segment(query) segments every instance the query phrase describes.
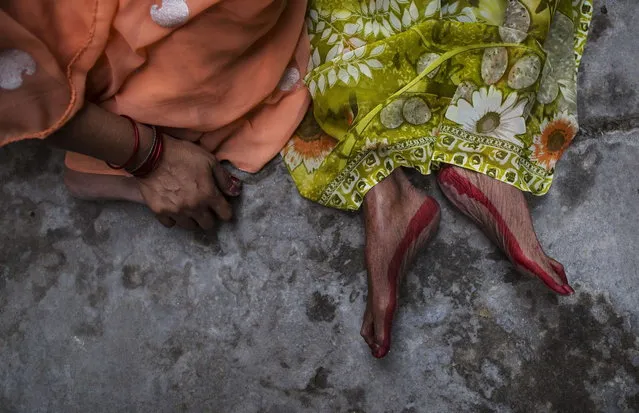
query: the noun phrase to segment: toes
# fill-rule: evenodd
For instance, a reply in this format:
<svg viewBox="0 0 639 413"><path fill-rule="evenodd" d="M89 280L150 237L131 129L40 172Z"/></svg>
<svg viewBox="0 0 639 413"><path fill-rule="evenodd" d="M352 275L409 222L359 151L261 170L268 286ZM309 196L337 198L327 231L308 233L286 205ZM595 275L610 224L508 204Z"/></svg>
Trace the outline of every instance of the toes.
<svg viewBox="0 0 639 413"><path fill-rule="evenodd" d="M548 275L544 273L540 273L542 274L538 274L538 278L550 289L559 294L565 296L570 295L575 292L569 285L565 284L559 284Z"/></svg>
<svg viewBox="0 0 639 413"><path fill-rule="evenodd" d="M376 348L372 351L372 355L376 358L380 359L385 357L388 353L390 349L390 344L389 340L386 344L376 345ZM384 343L384 340L380 340L380 342Z"/></svg>
<svg viewBox="0 0 639 413"><path fill-rule="evenodd" d="M372 349L372 355L376 358L380 359L386 356L390 350L390 336L386 336L385 338L377 339L375 344Z"/></svg>
<svg viewBox="0 0 639 413"><path fill-rule="evenodd" d="M380 347L372 353L375 358L380 359L385 357L388 353L390 349L389 347L382 348Z"/></svg>
<svg viewBox="0 0 639 413"><path fill-rule="evenodd" d="M543 255L535 254L528 256L525 252L534 252L533 246L529 243L519 245L518 239L533 239L535 233L528 215L528 210L522 193L512 187L494 180L488 176L451 166L441 168L437 178L443 193L458 209L480 225L486 234L496 242L507 254L520 272L533 275L540 279L548 288L561 295L572 295L574 291L568 282L564 268L560 263ZM512 233L512 229L516 230L518 234L523 236L517 237ZM463 200L459 195L467 195L469 199ZM493 189L488 192L484 191L485 187ZM488 181L494 186L488 186ZM505 200L512 205L506 205ZM501 215L505 210L506 216Z"/></svg>
<svg viewBox="0 0 639 413"><path fill-rule="evenodd" d="M568 280L566 275L565 270L563 265L557 261L551 258L550 259L550 264L553 269L559 276L564 283L564 284L568 284Z"/></svg>
<svg viewBox="0 0 639 413"><path fill-rule="evenodd" d="M392 315L395 309L391 308L387 308L377 316L372 312L367 310L365 314L360 334L363 338L369 347L373 356L376 358L382 358L386 356L390 349L390 336L392 324Z"/></svg>
<svg viewBox="0 0 639 413"><path fill-rule="evenodd" d="M564 272L564 268L563 265L554 259L549 257L550 265L558 272Z"/></svg>
<svg viewBox="0 0 639 413"><path fill-rule="evenodd" d="M374 334L373 321L372 314L368 311L366 311L361 329L360 334L373 352L377 347L375 344Z"/></svg>
<svg viewBox="0 0 639 413"><path fill-rule="evenodd" d="M553 269L557 274L564 284L562 285L565 295L571 295L575 293L575 291L569 284L564 267L561 263L551 258L549 260L550 264Z"/></svg>
<svg viewBox="0 0 639 413"><path fill-rule="evenodd" d="M376 318L374 324L374 328L375 332L374 336L375 340L375 349L373 349L373 356L377 358L384 358L390 350L391 340L392 317L395 310L391 307L386 309L385 313Z"/></svg>
<svg viewBox="0 0 639 413"><path fill-rule="evenodd" d="M533 260L527 257L523 252L519 251L518 253L513 254L511 260L522 274L529 274L536 277L542 281L548 288L561 295L571 295L575 291L568 285L565 273L561 264L551 259L546 257Z"/></svg>

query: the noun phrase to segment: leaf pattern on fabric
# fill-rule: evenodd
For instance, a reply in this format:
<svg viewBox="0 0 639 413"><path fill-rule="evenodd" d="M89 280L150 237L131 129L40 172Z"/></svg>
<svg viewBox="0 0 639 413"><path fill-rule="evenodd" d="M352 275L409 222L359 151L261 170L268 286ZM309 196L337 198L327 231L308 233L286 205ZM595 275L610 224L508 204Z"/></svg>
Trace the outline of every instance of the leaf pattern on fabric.
<svg viewBox="0 0 639 413"><path fill-rule="evenodd" d="M504 47L496 47L492 48L485 48L482 60L481 73L482 78L486 84L491 85L497 83L505 75L508 65L508 50Z"/></svg>
<svg viewBox="0 0 639 413"><path fill-rule="evenodd" d="M370 189L398 167L414 167L425 175L442 164L448 163L474 170L538 195L546 193L550 187L557 162L577 132L576 77L592 13L592 0L395 0L310 0L307 22L312 49L305 81L314 99L313 118L326 136L320 140L298 133L281 153L302 195L328 206L348 210L357 209Z"/></svg>
<svg viewBox="0 0 639 413"><path fill-rule="evenodd" d="M312 96L314 97L318 94L323 94L329 89L333 87L340 82L345 85L356 86L362 78L373 79L373 71L379 69L383 69L383 64L375 58L383 53L385 49L385 45L379 45L372 47L361 47L333 57L326 61L330 64L330 68L314 72L309 72L306 79ZM316 49L312 56L319 56L319 52ZM312 57L313 63L320 58Z"/></svg>
<svg viewBox="0 0 639 413"><path fill-rule="evenodd" d="M502 40L507 43L522 43L527 37L531 22L531 17L529 12L521 2L514 0L515 1L510 1L506 9L503 26L499 28Z"/></svg>
<svg viewBox="0 0 639 413"><path fill-rule="evenodd" d="M535 84L540 77L542 66L542 62L538 56L530 54L523 57L514 64L509 73L508 80L508 86L515 90L519 90L527 88Z"/></svg>
<svg viewBox="0 0 639 413"><path fill-rule="evenodd" d="M311 42L317 37L332 47L324 58L315 59L312 64L311 69L322 63L328 62L343 53L362 47L368 43L392 36L408 29L424 17L431 17L438 12L440 0L430 0L422 13L414 0L370 0L361 2L351 9L341 8L330 11L320 8L310 8L306 22ZM318 48L313 48L313 55Z"/></svg>

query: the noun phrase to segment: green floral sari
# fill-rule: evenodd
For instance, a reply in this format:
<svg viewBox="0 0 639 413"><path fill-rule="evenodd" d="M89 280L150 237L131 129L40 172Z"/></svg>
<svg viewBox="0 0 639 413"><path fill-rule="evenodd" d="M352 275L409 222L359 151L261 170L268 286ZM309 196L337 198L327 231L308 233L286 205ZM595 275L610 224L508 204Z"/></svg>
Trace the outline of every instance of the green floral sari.
<svg viewBox="0 0 639 413"><path fill-rule="evenodd" d="M306 83L313 97L313 106L294 136L283 150L282 155L302 195L327 206L349 210L358 209L368 191L398 167L413 167L426 175L443 163L453 164L483 173L537 195L545 194L551 185L555 165L577 132L576 76L591 18L592 0L310 0L307 22L312 47Z"/></svg>

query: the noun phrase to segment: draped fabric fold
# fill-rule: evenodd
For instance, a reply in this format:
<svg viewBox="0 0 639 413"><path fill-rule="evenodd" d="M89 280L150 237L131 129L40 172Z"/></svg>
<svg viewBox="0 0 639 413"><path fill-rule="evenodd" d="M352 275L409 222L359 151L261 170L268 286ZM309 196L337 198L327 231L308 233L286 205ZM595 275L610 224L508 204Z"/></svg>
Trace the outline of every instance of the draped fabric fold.
<svg viewBox="0 0 639 413"><path fill-rule="evenodd" d="M358 209L368 191L398 167L413 167L425 175L446 163L474 170L537 195L545 194L550 188L556 163L577 133L576 77L591 18L591 0L379 0L361 1L311 0L307 20L311 45L308 74L305 79L313 98L313 107L296 133L281 153L302 195L327 206L348 210Z"/></svg>
<svg viewBox="0 0 639 413"><path fill-rule="evenodd" d="M1 3L0 24L3 28L0 37L0 145L24 139L45 138L65 124L88 100L115 114L125 114L140 122L159 126L181 138L194 140L223 160L229 160L241 169L255 172L276 155L290 137L304 115L310 99L301 81L306 72L309 46L304 24L307 1L264 0L44 0L11 0ZM78 171L96 173L115 173L96 160L77 154L68 154L67 165Z"/></svg>

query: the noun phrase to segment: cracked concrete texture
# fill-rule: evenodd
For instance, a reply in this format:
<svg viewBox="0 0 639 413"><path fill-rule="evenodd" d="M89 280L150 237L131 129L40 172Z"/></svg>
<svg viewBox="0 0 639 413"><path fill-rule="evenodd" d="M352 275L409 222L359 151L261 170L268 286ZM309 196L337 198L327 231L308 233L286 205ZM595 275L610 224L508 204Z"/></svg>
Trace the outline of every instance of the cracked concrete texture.
<svg viewBox="0 0 639 413"><path fill-rule="evenodd" d="M0 412L369 412L639 412L639 255L639 184L632 179L639 155L637 132L639 71L633 61L639 42L633 27L639 19L635 0L597 3L595 23L582 70L580 104L583 132L562 160L553 189L544 198L529 198L537 230L546 250L564 264L578 294L562 299L546 291L540 282L521 277L483 235L443 199L431 178L412 177L443 204L442 227L434 242L420 256L401 289L401 308L394 330L394 348L384 361L373 360L359 333L366 291L361 220L357 215L330 210L301 199L279 159L246 180L243 198L236 205L238 220L212 235L163 229L142 207L121 203L89 203L70 199L61 183L61 155L33 142L0 149Z"/></svg>
<svg viewBox="0 0 639 413"><path fill-rule="evenodd" d="M583 120L584 132L603 127L611 131L620 128L639 127L639 65L633 63L639 55L639 45L636 28L638 15L636 0L595 0L595 11L587 48L587 55L580 69L580 113Z"/></svg>

